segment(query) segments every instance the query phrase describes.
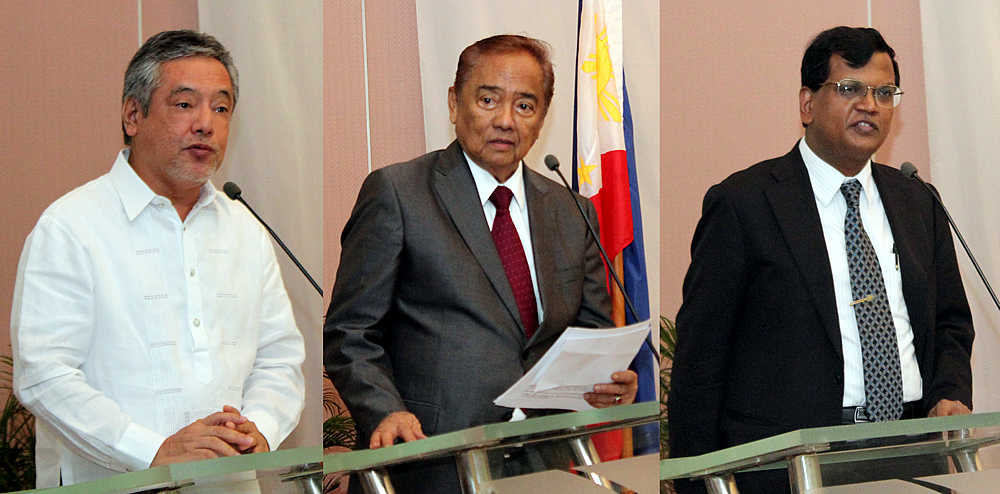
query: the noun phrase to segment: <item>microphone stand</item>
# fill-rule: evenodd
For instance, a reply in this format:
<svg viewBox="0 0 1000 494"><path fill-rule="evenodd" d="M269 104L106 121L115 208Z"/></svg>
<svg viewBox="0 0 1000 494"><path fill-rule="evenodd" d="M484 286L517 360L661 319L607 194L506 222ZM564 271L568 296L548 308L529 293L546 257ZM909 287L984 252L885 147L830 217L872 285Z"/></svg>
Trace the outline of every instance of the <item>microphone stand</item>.
<svg viewBox="0 0 1000 494"><path fill-rule="evenodd" d="M612 266L613 266L603 246L594 229L571 187L559 168L559 161L552 155L547 155L544 160L547 167L558 175L564 184L571 196L586 224L590 233L594 238L602 257L614 279L632 315L635 322L640 322L639 318L630 297L625 290L622 282ZM653 355L658 355L653 346L650 335L644 340Z"/></svg>
<svg viewBox="0 0 1000 494"><path fill-rule="evenodd" d="M227 182L223 188L226 195L232 200L238 201L243 204L276 241L279 245L322 297L323 293L322 289L314 280L272 229L265 223L241 196L241 190L234 182Z"/></svg>
<svg viewBox="0 0 1000 494"><path fill-rule="evenodd" d="M905 162L901 167L901 172L909 178L915 179L927 189L935 200L941 207L945 214L947 219L975 268L978 274L988 291L999 311L1000 309L1000 303L988 280L976 259L967 243L964 239L956 224L935 189L923 180L918 174L914 165L909 162Z"/></svg>

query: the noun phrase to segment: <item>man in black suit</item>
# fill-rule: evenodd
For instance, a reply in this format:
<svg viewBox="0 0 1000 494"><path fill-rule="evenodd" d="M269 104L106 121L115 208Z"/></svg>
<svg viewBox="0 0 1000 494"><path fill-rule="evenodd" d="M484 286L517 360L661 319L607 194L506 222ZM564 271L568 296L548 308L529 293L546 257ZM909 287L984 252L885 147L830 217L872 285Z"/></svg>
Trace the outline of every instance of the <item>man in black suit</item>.
<svg viewBox="0 0 1000 494"><path fill-rule="evenodd" d="M871 162L871 157L888 136L895 106L900 102L899 73L893 51L875 29L838 27L816 36L803 58L800 113L806 136L785 156L763 162L734 174L708 191L692 246L692 262L684 282L684 300L677 317L678 336L669 406L671 456L693 456L806 427L831 426L867 418L880 420L970 413L972 323L945 214L922 187L893 168ZM852 189L873 260L871 273L884 288L859 293L852 283L852 238L848 190ZM881 303L887 318L880 332L865 321L864 311ZM886 356L863 348L869 337L895 338ZM885 394L897 393L896 405L882 415L879 400ZM780 473L762 492L789 486ZM755 488L745 483L740 492L755 492ZM700 486L677 482L682 490Z"/></svg>
<svg viewBox="0 0 1000 494"><path fill-rule="evenodd" d="M324 365L358 425L360 444L375 448L484 424L510 420L515 412L491 402L535 364L567 326L611 327L604 267L596 245L567 190L524 165L522 160L537 138L553 93L553 74L546 44L523 36L498 36L479 41L463 51L448 102L457 137L449 147L407 162L376 170L366 179L342 236L343 251L324 329ZM394 484L399 492L459 492L454 460L420 463L394 473ZM610 376L613 382L598 384L585 398L596 408L633 401L637 387L636 373L627 370ZM497 235L503 223L517 231L516 241L504 243ZM594 205L578 196L593 223L597 224ZM519 252L520 268L511 265L510 248ZM503 188L510 206L494 203Z"/></svg>

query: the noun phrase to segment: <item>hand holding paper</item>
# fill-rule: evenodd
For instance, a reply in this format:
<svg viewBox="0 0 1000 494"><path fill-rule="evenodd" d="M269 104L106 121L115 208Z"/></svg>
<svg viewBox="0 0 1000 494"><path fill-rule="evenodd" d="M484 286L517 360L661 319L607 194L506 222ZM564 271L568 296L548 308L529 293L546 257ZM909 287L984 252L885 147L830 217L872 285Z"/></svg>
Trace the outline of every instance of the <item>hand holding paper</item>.
<svg viewBox="0 0 1000 494"><path fill-rule="evenodd" d="M607 385L609 377L616 373L624 374L614 382L626 385L625 396L631 391L633 399L636 385L635 374L626 370L629 363L635 356L644 339L651 329L651 322L649 320L621 328L601 329L568 328L530 371L502 395L493 402L498 405L513 408L533 408L564 409L580 411L595 408L585 398L585 394L594 392L595 384ZM607 404L608 396L618 393L596 393L598 404Z"/></svg>
<svg viewBox="0 0 1000 494"><path fill-rule="evenodd" d="M613 382L594 385L594 392L589 393L585 393L584 398L593 408L606 408L612 406L633 403L638 390L638 378L635 372L629 370L614 373L611 377Z"/></svg>

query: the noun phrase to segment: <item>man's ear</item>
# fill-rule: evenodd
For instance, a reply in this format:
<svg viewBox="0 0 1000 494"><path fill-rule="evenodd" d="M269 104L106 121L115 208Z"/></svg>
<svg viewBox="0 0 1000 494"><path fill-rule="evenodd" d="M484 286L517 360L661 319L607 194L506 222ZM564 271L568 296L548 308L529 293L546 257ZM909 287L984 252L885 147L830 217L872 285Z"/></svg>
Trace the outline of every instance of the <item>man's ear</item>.
<svg viewBox="0 0 1000 494"><path fill-rule="evenodd" d="M456 88L453 86L448 89L448 97L449 117L452 124L455 124L457 121L457 107L458 106Z"/></svg>
<svg viewBox="0 0 1000 494"><path fill-rule="evenodd" d="M122 124L125 134L131 137L135 137L137 133L138 125L142 117L142 108L138 101L133 97L129 97L123 102L122 109Z"/></svg>
<svg viewBox="0 0 1000 494"><path fill-rule="evenodd" d="M800 116L803 126L808 126L813 120L811 104L813 100L814 94L808 87L803 86L800 90L799 96L800 104Z"/></svg>

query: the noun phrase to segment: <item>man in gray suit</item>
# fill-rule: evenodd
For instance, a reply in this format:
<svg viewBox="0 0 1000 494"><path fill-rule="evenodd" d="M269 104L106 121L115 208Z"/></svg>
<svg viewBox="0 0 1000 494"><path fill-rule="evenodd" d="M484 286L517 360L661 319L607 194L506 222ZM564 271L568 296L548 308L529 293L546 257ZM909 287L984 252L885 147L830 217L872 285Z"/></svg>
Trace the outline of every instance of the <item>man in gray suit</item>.
<svg viewBox="0 0 1000 494"><path fill-rule="evenodd" d="M324 330L324 365L358 425L359 443L375 448L484 424L511 420L515 410L494 405L492 401L533 366L567 326L610 327L609 304L604 268L595 242L566 189L526 167L522 160L539 135L553 92L553 73L546 43L520 36L497 36L479 41L463 51L447 101L458 139L445 149L372 172L366 180L342 236L343 251ZM459 491L453 460L415 466L411 476L397 470L394 485L418 492ZM637 388L635 372L628 371L612 374L611 383L598 384L584 397L596 408L632 402ZM597 224L594 206L580 196L592 223Z"/></svg>

